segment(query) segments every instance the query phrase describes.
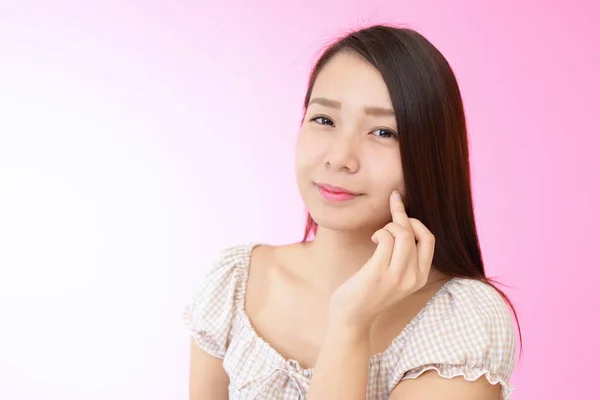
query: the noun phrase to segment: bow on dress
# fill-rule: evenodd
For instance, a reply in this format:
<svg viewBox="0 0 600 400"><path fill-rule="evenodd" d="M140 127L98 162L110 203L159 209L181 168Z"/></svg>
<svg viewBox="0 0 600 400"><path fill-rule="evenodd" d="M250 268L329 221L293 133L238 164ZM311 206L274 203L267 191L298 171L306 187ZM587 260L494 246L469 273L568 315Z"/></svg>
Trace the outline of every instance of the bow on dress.
<svg viewBox="0 0 600 400"><path fill-rule="evenodd" d="M274 385L278 386L280 392L286 382L291 381L293 388L298 393L297 400L305 400L308 389L311 380L302 374L302 369L297 361L293 360L288 360L280 367L276 368L271 372L258 377L256 381L258 385L256 389L252 391L251 400L268 400L272 399L267 395L274 389ZM271 388L268 390L264 389Z"/></svg>

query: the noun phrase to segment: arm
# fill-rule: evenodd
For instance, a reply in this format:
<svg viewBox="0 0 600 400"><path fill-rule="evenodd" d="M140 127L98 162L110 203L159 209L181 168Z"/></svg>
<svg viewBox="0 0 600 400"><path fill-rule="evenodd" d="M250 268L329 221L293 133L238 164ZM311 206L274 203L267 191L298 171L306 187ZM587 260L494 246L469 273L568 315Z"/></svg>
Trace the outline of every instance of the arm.
<svg viewBox="0 0 600 400"><path fill-rule="evenodd" d="M450 379L439 376L437 372L431 370L424 373L419 377L415 379L409 379L402 381L395 387L388 400L411 400L415 399L426 400L500 400L500 384L491 385L484 376L472 382L468 381L462 377L457 377Z"/></svg>
<svg viewBox="0 0 600 400"><path fill-rule="evenodd" d="M342 398L346 400L365 399L367 383L370 352L370 338L368 329L362 330L358 329L344 328L338 325L331 325L327 330L323 344L318 356L308 395L307 400L335 399Z"/></svg>
<svg viewBox="0 0 600 400"><path fill-rule="evenodd" d="M229 379L223 368L222 360L208 354L204 351L195 343L193 338L191 344L190 369L189 388L190 400L228 400L228 389Z"/></svg>
<svg viewBox="0 0 600 400"><path fill-rule="evenodd" d="M307 399L314 400L341 398L348 400L365 399L368 375L368 365L370 349L368 332L354 331L350 329L333 328L328 331L321 351L317 360ZM460 377L450 379L439 376L436 371L427 371L418 378L401 381L394 389L390 395L389 400L500 400L500 384L493 385L483 376L472 382Z"/></svg>
<svg viewBox="0 0 600 400"><path fill-rule="evenodd" d="M371 239L377 246L373 255L361 269L335 290L330 299L328 321L325 338L317 360L308 395L309 400L348 399L365 399L368 378L370 350L370 330L377 316L393 305L420 289L425 285L430 270L434 247L434 237L419 221L407 218L399 192L395 191L390 197L390 209L394 222L375 232Z"/></svg>

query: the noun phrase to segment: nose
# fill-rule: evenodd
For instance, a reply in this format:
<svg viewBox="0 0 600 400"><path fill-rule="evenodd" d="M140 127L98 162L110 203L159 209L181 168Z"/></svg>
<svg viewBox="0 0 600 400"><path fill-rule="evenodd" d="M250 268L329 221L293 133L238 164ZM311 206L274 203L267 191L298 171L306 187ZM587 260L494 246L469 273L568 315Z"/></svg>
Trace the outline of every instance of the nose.
<svg viewBox="0 0 600 400"><path fill-rule="evenodd" d="M349 135L340 132L334 135L336 136L331 140L329 148L325 156L324 165L328 168L339 171L343 171L353 173L357 171L359 166L357 155L357 140L353 135Z"/></svg>

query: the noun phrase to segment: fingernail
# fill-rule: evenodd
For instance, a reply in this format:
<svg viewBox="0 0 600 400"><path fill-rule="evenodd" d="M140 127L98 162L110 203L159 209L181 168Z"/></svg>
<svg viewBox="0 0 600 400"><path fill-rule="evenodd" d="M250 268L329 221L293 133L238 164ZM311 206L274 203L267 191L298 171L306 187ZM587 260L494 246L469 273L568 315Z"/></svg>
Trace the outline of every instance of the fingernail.
<svg viewBox="0 0 600 400"><path fill-rule="evenodd" d="M400 194L398 190L394 190L392 195L395 199L400 200L401 198Z"/></svg>

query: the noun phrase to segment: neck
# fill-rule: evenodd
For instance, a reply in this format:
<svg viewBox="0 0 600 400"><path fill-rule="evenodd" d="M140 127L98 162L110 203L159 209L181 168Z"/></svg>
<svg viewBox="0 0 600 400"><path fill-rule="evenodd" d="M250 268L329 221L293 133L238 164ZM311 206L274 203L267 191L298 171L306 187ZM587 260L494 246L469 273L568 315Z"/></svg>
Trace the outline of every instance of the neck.
<svg viewBox="0 0 600 400"><path fill-rule="evenodd" d="M310 260L311 270L315 271L310 275L315 277L314 284L320 286L323 290L330 291L334 290L362 267L372 255L375 250L376 246L371 240L371 235L375 232L349 232L328 230L324 228L320 227L317 232L313 241L306 244L306 249Z"/></svg>
<svg viewBox="0 0 600 400"><path fill-rule="evenodd" d="M307 243L303 246L307 252L307 264L311 271L311 283L314 287L326 292L332 292L360 269L369 259L377 247L370 239L373 232L366 231L361 233L328 230L320 226L313 241ZM432 266L428 279L428 285L434 285L450 278Z"/></svg>

